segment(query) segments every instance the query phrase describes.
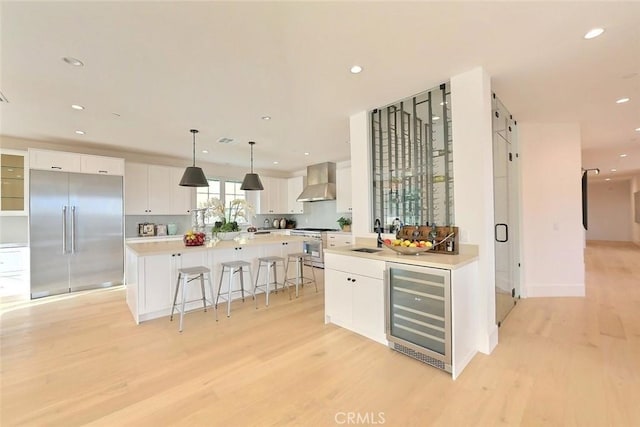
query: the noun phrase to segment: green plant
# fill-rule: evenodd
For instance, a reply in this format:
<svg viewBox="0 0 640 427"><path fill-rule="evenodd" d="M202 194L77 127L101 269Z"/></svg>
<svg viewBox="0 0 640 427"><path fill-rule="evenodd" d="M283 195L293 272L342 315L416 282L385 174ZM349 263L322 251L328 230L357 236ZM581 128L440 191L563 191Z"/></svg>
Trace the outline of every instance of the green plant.
<svg viewBox="0 0 640 427"><path fill-rule="evenodd" d="M344 228L344 226L351 225L352 223L352 219L350 218L340 217L337 221L341 228Z"/></svg>

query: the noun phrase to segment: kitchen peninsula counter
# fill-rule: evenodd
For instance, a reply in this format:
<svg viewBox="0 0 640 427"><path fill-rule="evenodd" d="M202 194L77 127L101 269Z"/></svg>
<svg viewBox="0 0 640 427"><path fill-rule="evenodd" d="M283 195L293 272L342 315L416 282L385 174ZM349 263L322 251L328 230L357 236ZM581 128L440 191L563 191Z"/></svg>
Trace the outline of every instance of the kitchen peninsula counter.
<svg viewBox="0 0 640 427"><path fill-rule="evenodd" d="M247 247L267 245L288 242L304 242L304 238L297 236L293 236L269 234L258 235L253 238L244 239L239 242L232 240L222 240L215 244L210 241L201 246L185 246L182 239L176 240L153 241L145 242L136 241L127 243L127 248L139 256L145 256L163 254L169 254L177 252L192 251L190 252L201 251L232 249L239 246Z"/></svg>
<svg viewBox="0 0 640 427"><path fill-rule="evenodd" d="M471 245L465 245L462 249L460 254L454 255L426 252L419 255L405 255L399 254L385 247L378 248L374 245L366 244L359 244L325 249L325 253L331 253L339 255L346 255L355 257L381 261L395 262L413 265L445 269L450 270L455 270L463 267L478 260L477 246ZM358 252L353 249L366 248L380 250L374 253Z"/></svg>
<svg viewBox="0 0 640 427"><path fill-rule="evenodd" d="M401 255L385 247L377 249L375 239L356 239L357 244L325 249L325 323L331 323L349 330L384 345L389 345L387 333L393 331L385 328L385 319L402 306L391 306L391 269L409 271L407 275L402 277L406 286L397 297L408 307L404 315L408 312L422 316L443 316L443 325L439 326L445 334L450 334L450 349L444 353L432 354L426 358L442 357L435 365L450 372L454 380L478 351L477 339L479 319L478 308L478 256L477 245L460 245L461 254L451 255L427 252L419 255ZM438 306L438 299L421 301L429 293L414 289L420 283L430 283L421 279L420 275L424 277L442 277L444 296L440 296L443 313L450 307L450 318L432 307ZM395 328L410 332L414 326L424 324L419 322L408 326L401 321ZM378 252L370 253L353 251L360 248L374 249ZM414 357L424 361L419 355ZM432 290L438 286L429 286ZM416 274L417 280L411 277Z"/></svg>
<svg viewBox="0 0 640 427"><path fill-rule="evenodd" d="M289 253L302 252L304 237L268 234L240 240L220 241L216 244L209 242L205 245L188 247L180 240L137 242L127 242L126 247L125 270L125 281L127 288L126 301L136 323L170 315L177 282L178 269L199 266L207 266L211 271L213 291L217 292L221 274L221 263L236 260L251 262L254 278L257 273L258 257L279 256L286 257ZM202 304L200 287L195 281L193 286L188 287L186 309L202 309ZM225 277L221 292L225 293L229 282ZM253 288L254 283L245 283L245 291ZM210 294L206 285L207 299L215 298ZM183 298L178 294L179 301Z"/></svg>

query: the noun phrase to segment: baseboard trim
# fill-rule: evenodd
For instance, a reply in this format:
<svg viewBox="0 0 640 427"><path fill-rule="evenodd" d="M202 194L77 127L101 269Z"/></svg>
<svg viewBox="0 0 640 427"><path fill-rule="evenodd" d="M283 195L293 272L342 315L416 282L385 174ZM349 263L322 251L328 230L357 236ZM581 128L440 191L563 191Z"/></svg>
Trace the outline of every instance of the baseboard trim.
<svg viewBox="0 0 640 427"><path fill-rule="evenodd" d="M585 297L585 286L583 282L582 284L563 284L541 285L533 285L525 287L525 298L550 297Z"/></svg>

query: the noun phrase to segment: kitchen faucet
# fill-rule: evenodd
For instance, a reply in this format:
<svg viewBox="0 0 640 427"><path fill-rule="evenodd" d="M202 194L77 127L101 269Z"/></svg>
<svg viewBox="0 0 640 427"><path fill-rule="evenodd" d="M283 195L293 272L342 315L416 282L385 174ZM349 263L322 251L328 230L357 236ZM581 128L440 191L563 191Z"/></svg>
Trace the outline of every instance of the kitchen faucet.
<svg viewBox="0 0 640 427"><path fill-rule="evenodd" d="M377 232L377 247L380 248L382 247L383 241L381 237L381 224L380 220L376 218L374 224L375 231Z"/></svg>

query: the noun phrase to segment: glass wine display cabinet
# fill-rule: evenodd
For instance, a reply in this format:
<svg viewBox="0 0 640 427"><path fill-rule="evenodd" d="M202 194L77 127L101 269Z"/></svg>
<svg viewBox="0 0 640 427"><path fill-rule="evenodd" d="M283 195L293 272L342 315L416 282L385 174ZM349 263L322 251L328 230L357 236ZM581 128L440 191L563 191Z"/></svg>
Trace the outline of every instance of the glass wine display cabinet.
<svg viewBox="0 0 640 427"><path fill-rule="evenodd" d="M399 225L454 225L452 136L451 115L450 84L446 83L438 87L385 107L375 109L370 112L373 187L373 218L380 219L385 232L396 232Z"/></svg>

